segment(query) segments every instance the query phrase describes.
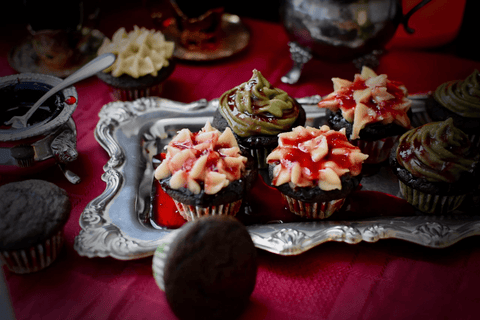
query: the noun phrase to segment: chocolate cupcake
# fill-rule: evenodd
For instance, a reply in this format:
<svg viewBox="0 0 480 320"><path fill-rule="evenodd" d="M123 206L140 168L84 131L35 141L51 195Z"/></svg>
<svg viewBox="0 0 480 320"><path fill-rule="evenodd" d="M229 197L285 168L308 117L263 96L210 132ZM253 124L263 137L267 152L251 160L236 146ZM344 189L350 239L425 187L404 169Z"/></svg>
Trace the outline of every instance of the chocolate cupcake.
<svg viewBox="0 0 480 320"><path fill-rule="evenodd" d="M289 210L298 215L306 218L321 219L327 218L342 207L347 196L358 188L361 178L362 163L369 157L361 152L359 148L349 143L344 130L338 131L331 130L328 126L324 125L319 129L308 127L296 127L291 132L279 134L279 146L270 153L267 158L269 165L269 174L272 186L278 189L288 204Z"/></svg>
<svg viewBox="0 0 480 320"><path fill-rule="evenodd" d="M220 130L231 128L240 146L252 154L260 168L267 168L266 157L278 144L277 134L289 131L294 127L304 125L306 120L305 111L301 105L284 91L273 87L258 70L253 70L253 75L251 79L224 93L220 98L219 107L214 116L212 125Z"/></svg>
<svg viewBox="0 0 480 320"><path fill-rule="evenodd" d="M461 205L467 195L471 194L478 186L477 176L478 156L471 153L470 142L465 133L454 126L453 119L449 118L445 121L428 123L417 128L411 130L401 136L398 142L398 146L391 152L390 163L398 179L402 196L417 209L426 214L445 214L453 211Z"/></svg>
<svg viewBox="0 0 480 320"><path fill-rule="evenodd" d="M473 147L480 148L480 74L477 69L464 80L459 80L451 81L441 84L427 101L426 105L428 114L433 121L443 121L452 117L454 125L468 135Z"/></svg>
<svg viewBox="0 0 480 320"><path fill-rule="evenodd" d="M180 319L234 319L241 315L248 303L255 286L257 270L256 249L250 236L244 225L235 218L230 216L212 216L203 218L188 223L173 233L164 238L154 254L152 266L155 279L160 288L164 291L169 305L176 316Z"/></svg>
<svg viewBox="0 0 480 320"><path fill-rule="evenodd" d="M171 75L175 68L175 63L172 57L174 48L174 43L170 41L166 41L164 35L160 32L134 26L134 30L128 33L122 28L116 31L111 40L105 37L103 44L98 50L98 55L109 52L114 53L117 57L113 65L109 67L97 74L100 79L112 87L114 97L118 100L129 101L148 96L157 96L161 94L164 81Z"/></svg>
<svg viewBox="0 0 480 320"><path fill-rule="evenodd" d="M29 273L41 270L50 265L56 258L63 244L64 237L63 228L69 218L70 210L70 203L67 193L62 189L51 183L40 180L25 180L25 181L9 183L0 187L0 213L0 258L10 271L21 274Z"/></svg>
<svg viewBox="0 0 480 320"><path fill-rule="evenodd" d="M356 74L353 82L338 78L333 78L334 91L318 103L318 107L327 109L328 123L331 128L335 130L346 128L346 133L352 144L356 145L369 156L365 163L376 164L387 160L391 149L400 135L411 129L410 118L411 101L407 97L408 93L406 88L401 82L389 80L385 74L378 75L372 70L364 66L360 74Z"/></svg>
<svg viewBox="0 0 480 320"><path fill-rule="evenodd" d="M181 129L167 146L167 151L161 164L156 168L155 177L159 182L162 188L174 201L180 214L188 221L193 220L205 215L236 215L240 208L245 194L252 186L258 174L253 159L242 156L236 140L228 127L223 133L213 127L207 122L200 132L193 133L188 129Z"/></svg>

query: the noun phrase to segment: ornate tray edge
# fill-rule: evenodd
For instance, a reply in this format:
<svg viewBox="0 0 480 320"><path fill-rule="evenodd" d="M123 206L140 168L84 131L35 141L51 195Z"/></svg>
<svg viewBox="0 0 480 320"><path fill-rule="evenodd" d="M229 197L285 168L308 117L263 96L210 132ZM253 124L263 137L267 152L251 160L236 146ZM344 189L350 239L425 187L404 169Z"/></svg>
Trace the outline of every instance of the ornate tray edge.
<svg viewBox="0 0 480 320"><path fill-rule="evenodd" d="M420 216L390 219L385 218L355 221L332 221L270 224L247 226L256 248L280 255L297 255L328 241L335 241L355 244L362 241L375 242L381 239L398 239L433 248L445 248L467 237L480 235L480 216ZM81 214L79 221L81 230L75 239L74 248L79 255L89 257L111 257L121 260L135 259L152 256L162 238L169 234L171 230L158 230L159 239L154 241L146 241L130 238L104 214L109 204L122 187L124 180L121 169L125 161L125 155L120 144L115 140L112 134L115 127L136 117L161 108L171 108L184 111L204 109L215 110L218 100L208 102L204 99L187 104L160 98L144 98L131 102L112 102L104 106L99 114L100 119L95 129L95 138L106 151L110 158L104 166L104 173L101 178L107 184L103 193L89 203ZM307 115L318 116L319 112L315 105L321 98L316 96L297 99L307 109ZM412 97L418 100L423 99L424 94Z"/></svg>

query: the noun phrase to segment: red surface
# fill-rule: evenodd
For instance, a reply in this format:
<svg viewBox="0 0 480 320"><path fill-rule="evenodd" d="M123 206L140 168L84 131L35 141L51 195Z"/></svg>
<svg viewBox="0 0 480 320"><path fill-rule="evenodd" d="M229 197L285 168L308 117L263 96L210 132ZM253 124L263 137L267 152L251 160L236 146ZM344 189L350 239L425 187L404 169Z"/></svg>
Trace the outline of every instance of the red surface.
<svg viewBox="0 0 480 320"><path fill-rule="evenodd" d="M298 256L279 256L259 250L257 283L249 305L240 319L476 319L478 315L480 276L480 237L471 237L445 249L431 249L397 240L382 240L376 243L361 243L354 245L334 242L326 243ZM109 158L104 149L96 142L93 133L101 107L112 100L108 87L96 78L90 78L76 85L79 98L79 105L73 116L77 124L79 157L70 168L84 179L79 185L70 185L56 167L28 178L41 178L55 183L68 191L73 205L70 219L65 227L66 239L65 247L57 261L47 269L31 275L16 275L4 270L17 319L175 319L168 306L164 293L159 290L152 276L151 258L128 261L121 261L110 258L81 258L73 249L74 238L80 231L79 216L87 204L102 193L106 185L102 180L103 166ZM280 25L252 20L243 19L252 32L250 47L243 53L226 60L202 64L180 63L165 85L163 97L188 103L201 98L212 99L218 97L226 90L250 78L252 69L257 68L272 83L296 97L330 93L333 88L330 77L350 79L356 71L351 64L330 64L320 61L312 61L305 68L300 82L295 85L282 84L280 79L292 65L289 57L286 34ZM423 92L432 90L444 81L466 77L476 68L480 68L480 63L462 59L449 55L399 49L392 50L382 57L378 73L387 73L390 79L403 82L410 92ZM114 22L102 21L100 28L123 26L142 15L134 13L113 15ZM14 74L14 70L8 65L6 55L10 44L1 44L0 75ZM0 175L0 184L21 179L17 176Z"/></svg>

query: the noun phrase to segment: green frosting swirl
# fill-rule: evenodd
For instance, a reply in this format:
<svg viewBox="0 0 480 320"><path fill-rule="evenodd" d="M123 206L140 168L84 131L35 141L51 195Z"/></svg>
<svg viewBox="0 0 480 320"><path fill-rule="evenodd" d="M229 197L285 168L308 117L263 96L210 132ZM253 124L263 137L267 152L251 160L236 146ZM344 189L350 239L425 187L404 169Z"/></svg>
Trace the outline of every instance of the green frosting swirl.
<svg viewBox="0 0 480 320"><path fill-rule="evenodd" d="M453 125L453 121L450 117L447 121L428 123L422 126L411 130L407 132L400 137L399 144L397 151L397 159L400 164L416 177L422 177L431 182L443 182L452 183L459 180L461 176L468 172L472 172L475 161L467 156L470 147L470 143L466 134L462 131Z"/></svg>
<svg viewBox="0 0 480 320"><path fill-rule="evenodd" d="M219 107L220 112L234 132L241 137L246 137L254 135L274 135L289 130L295 122L299 113L299 108L297 104L285 91L273 87L263 76L259 71L253 69L253 75L249 81L243 83L224 93L220 98Z"/></svg>
<svg viewBox="0 0 480 320"><path fill-rule="evenodd" d="M437 88L434 94L434 99L446 108L464 117L475 118L480 118L480 75L478 70L476 70L464 80L457 80L444 83Z"/></svg>

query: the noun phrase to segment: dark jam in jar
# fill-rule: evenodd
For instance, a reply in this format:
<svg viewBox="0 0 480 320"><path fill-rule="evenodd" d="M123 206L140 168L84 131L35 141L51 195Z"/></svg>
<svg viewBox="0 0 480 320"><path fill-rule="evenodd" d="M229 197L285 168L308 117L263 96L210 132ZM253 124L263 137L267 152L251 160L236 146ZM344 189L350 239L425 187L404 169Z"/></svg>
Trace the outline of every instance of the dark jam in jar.
<svg viewBox="0 0 480 320"><path fill-rule="evenodd" d="M41 98L52 86L31 81L33 82L20 82L16 84L0 88L0 101L2 101L0 108L0 129L9 129L11 126L6 124L12 117L26 114L33 104ZM62 93L57 93L42 104L32 115L28 121L27 126L30 126L53 119L63 110L65 98Z"/></svg>

